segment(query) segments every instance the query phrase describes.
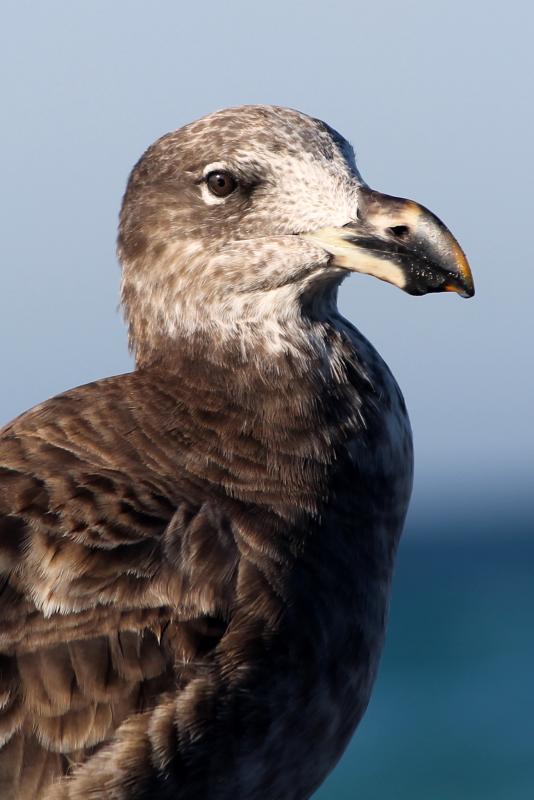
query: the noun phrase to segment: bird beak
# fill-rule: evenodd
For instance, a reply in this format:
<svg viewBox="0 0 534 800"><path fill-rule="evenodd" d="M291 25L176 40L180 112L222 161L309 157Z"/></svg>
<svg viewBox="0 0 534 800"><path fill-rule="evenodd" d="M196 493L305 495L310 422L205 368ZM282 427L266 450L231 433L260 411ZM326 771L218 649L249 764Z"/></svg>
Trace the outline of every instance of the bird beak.
<svg viewBox="0 0 534 800"><path fill-rule="evenodd" d="M464 297L472 297L475 291L472 274L462 249L452 234L437 216L416 202L379 193L364 186L359 188L358 219L339 228L325 228L303 235L331 254L333 264L348 270L369 274L391 283L414 295L443 291L454 291Z"/></svg>

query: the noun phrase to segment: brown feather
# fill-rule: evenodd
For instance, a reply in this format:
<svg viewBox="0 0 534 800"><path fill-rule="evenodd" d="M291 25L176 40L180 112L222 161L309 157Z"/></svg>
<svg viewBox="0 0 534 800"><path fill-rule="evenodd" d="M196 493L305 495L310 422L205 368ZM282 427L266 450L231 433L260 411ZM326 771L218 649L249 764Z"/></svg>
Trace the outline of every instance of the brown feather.
<svg viewBox="0 0 534 800"><path fill-rule="evenodd" d="M411 483L411 438L403 401L390 372L368 343L334 314L316 320L313 304L303 311L297 341L288 327L286 346L275 352L251 322L249 333L254 343L178 331L167 337L144 305L160 291L164 300L184 276L194 283L194 272L185 261L182 276L167 270L174 233L182 225L199 237L214 229L223 240L241 223L243 241L252 236L254 221L243 198L231 220L216 206L203 206L184 178L197 172L200 142L207 148L199 167L218 157L217 142L240 142L242 133L225 111L206 139L203 125L163 139L134 170L123 207L120 241L125 273L124 298L138 358L136 371L71 390L23 414L0 432L0 744L0 796L5 800L147 800L151 797L222 800L300 800L309 796L341 754L367 703L382 643L393 560ZM325 161L329 177L345 167L345 148L323 124L289 111L243 111L265 143L290 141L289 155ZM266 118L275 132L262 133Z"/></svg>

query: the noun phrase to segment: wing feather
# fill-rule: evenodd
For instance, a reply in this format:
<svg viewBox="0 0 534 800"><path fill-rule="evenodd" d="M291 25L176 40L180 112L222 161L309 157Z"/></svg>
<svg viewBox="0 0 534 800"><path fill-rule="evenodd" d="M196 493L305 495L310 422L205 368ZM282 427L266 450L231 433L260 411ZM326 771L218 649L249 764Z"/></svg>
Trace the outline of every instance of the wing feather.
<svg viewBox="0 0 534 800"><path fill-rule="evenodd" d="M223 635L231 610L239 555L230 528L215 500L188 472L176 443L158 433L157 424L143 425L131 375L71 391L25 414L0 433L0 745L0 797L33 798L47 782L79 764L112 739L117 728L129 717L155 707L168 690L186 685ZM153 404L166 414L165 398L153 397Z"/></svg>

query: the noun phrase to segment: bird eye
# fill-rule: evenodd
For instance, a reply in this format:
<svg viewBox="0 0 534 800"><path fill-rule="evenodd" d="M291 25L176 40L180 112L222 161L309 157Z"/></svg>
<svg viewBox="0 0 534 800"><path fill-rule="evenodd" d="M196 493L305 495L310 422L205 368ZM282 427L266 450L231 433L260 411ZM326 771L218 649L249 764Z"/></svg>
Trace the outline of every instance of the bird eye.
<svg viewBox="0 0 534 800"><path fill-rule="evenodd" d="M213 171L206 176L206 182L209 189L212 194L218 197L224 198L233 192L237 186L237 182L233 176L229 172L220 170L218 171Z"/></svg>

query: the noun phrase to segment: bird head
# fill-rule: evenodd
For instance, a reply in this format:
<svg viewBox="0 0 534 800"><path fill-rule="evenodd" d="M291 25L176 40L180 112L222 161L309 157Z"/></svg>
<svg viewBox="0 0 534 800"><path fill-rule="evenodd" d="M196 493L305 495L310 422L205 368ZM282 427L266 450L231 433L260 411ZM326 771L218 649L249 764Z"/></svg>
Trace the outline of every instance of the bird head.
<svg viewBox="0 0 534 800"><path fill-rule="evenodd" d="M475 291L467 260L455 238L437 217L418 203L373 191L361 180L350 144L325 123L290 109L267 106L247 106L217 112L162 137L146 151L131 173L121 209L118 250L123 269L122 296L133 348L140 359L141 343L148 354L150 343L196 333L222 340L226 337L270 337L272 347L281 346L288 328L304 315L332 314L338 284L351 272L369 273L414 295L451 290L469 298Z"/></svg>

